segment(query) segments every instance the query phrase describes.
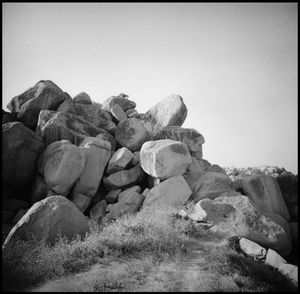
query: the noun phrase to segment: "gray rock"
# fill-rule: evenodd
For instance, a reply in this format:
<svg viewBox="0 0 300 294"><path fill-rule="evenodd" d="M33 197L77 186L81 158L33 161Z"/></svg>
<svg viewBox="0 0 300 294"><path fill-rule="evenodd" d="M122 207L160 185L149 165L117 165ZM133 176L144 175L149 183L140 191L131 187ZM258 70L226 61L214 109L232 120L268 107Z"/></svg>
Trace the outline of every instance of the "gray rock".
<svg viewBox="0 0 300 294"><path fill-rule="evenodd" d="M287 261L283 258L275 251L269 248L267 252L265 263L270 265L278 269L280 264L283 263L287 263Z"/></svg>
<svg viewBox="0 0 300 294"><path fill-rule="evenodd" d="M126 119L127 119L127 115L126 114L119 104L115 103L111 109L111 113L117 122L118 123Z"/></svg>
<svg viewBox="0 0 300 294"><path fill-rule="evenodd" d="M118 196L121 192L123 190L119 189L117 189L109 191L107 195L105 197L105 201L106 199L107 203L116 203L118 198Z"/></svg>
<svg viewBox="0 0 300 294"><path fill-rule="evenodd" d="M106 173L109 174L110 174L126 169L126 168L132 160L133 159L133 155L131 151L127 148L126 147L122 147L115 152L111 158L106 169Z"/></svg>
<svg viewBox="0 0 300 294"><path fill-rule="evenodd" d="M124 190L120 193L119 192L118 198L118 202L120 202L124 201L128 198L131 193L139 193L139 195L141 191L141 187L137 185L133 186Z"/></svg>
<svg viewBox="0 0 300 294"><path fill-rule="evenodd" d="M78 192L74 191L72 191L69 198L82 213L86 213L85 212L91 204L92 198Z"/></svg>
<svg viewBox="0 0 300 294"><path fill-rule="evenodd" d="M102 107L103 109L110 112L112 107L116 104L119 104L123 110L125 112L130 109L132 109L136 107L136 103L133 101L132 101L120 94L119 96L112 96L104 100Z"/></svg>
<svg viewBox="0 0 300 294"><path fill-rule="evenodd" d="M106 212L107 202L104 200L102 200L99 202L94 206L90 209L90 214L91 218L97 221L101 220L106 214Z"/></svg>
<svg viewBox="0 0 300 294"><path fill-rule="evenodd" d="M292 280L293 283L297 286L298 286L298 266L286 263L281 263L279 266L278 270Z"/></svg>
<svg viewBox="0 0 300 294"><path fill-rule="evenodd" d="M73 98L73 102L76 103L78 103L88 105L92 104L92 101L90 97L87 93L83 92L82 92L78 94Z"/></svg>
<svg viewBox="0 0 300 294"><path fill-rule="evenodd" d="M265 259L267 253L266 249L254 242L245 238L241 238L239 241L239 244L242 251L247 255L255 258L255 260L261 260Z"/></svg>

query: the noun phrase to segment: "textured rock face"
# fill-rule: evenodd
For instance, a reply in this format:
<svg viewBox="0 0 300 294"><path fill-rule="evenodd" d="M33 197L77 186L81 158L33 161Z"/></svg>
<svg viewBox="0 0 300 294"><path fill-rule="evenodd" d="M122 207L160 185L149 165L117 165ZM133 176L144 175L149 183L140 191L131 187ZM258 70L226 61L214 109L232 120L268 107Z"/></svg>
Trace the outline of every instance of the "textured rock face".
<svg viewBox="0 0 300 294"><path fill-rule="evenodd" d="M78 94L73 98L74 103L78 103L88 105L92 104L92 101L90 97L87 93L83 92L82 92Z"/></svg>
<svg viewBox="0 0 300 294"><path fill-rule="evenodd" d="M120 106L124 112L125 112L136 107L136 103L121 95L117 96L112 96L104 100L102 107L103 109L110 112L113 106L116 104L120 105Z"/></svg>
<svg viewBox="0 0 300 294"><path fill-rule="evenodd" d="M166 206L171 206L176 207L184 204L188 200L192 193L191 190L182 176L174 176L162 182L150 190L147 194L142 207L150 207L159 206L157 207Z"/></svg>
<svg viewBox="0 0 300 294"><path fill-rule="evenodd" d="M141 121L135 118L128 118L119 123L115 131L115 137L117 141L121 146L126 147L133 152L136 151L140 150L141 147L148 137L147 132Z"/></svg>
<svg viewBox="0 0 300 294"><path fill-rule="evenodd" d="M61 195L66 196L69 192L76 180L78 179L84 168L86 160L85 154L82 148L80 148L72 144L62 141L64 142L55 142L49 145L43 153L39 159L38 166L40 173L44 176L46 183L57 195Z"/></svg>
<svg viewBox="0 0 300 294"><path fill-rule="evenodd" d="M186 106L183 101L182 97L178 95L170 95L170 96L161 101L151 108L148 112L141 116L141 120L143 121L145 127L149 133L153 138L157 135L159 131L165 127L170 126L181 126L184 122L186 118L187 114L187 110Z"/></svg>
<svg viewBox="0 0 300 294"><path fill-rule="evenodd" d="M110 174L126 169L126 168L132 160L133 159L133 155L131 151L128 148L124 147L119 149L114 153L109 162L106 170L107 174Z"/></svg>
<svg viewBox="0 0 300 294"><path fill-rule="evenodd" d="M23 123L17 122L13 122L2 125L2 179L4 186L13 187L21 187L29 182L35 174L35 169L37 160L44 147L43 142L40 137L26 127Z"/></svg>
<svg viewBox="0 0 300 294"><path fill-rule="evenodd" d="M277 252L269 248L267 252L265 263L269 264L275 268L277 268L278 269L280 264L283 263L287 263L287 261L280 256Z"/></svg>
<svg viewBox="0 0 300 294"><path fill-rule="evenodd" d="M192 160L187 146L183 143L166 139L165 140L151 141L144 143L141 149L140 154L140 162L143 169L146 173L156 178L165 179L174 176L183 174L186 169L192 162Z"/></svg>
<svg viewBox="0 0 300 294"><path fill-rule="evenodd" d="M94 197L97 191L99 186L106 166L111 156L110 147L110 143L96 138L87 138L81 143L80 147L85 154L86 161L83 169L73 188L73 192L82 194L88 197Z"/></svg>
<svg viewBox="0 0 300 294"><path fill-rule="evenodd" d="M278 184L275 178L270 176L260 175L252 175L254 176L245 177L242 181L242 188L246 196L247 196L258 206L260 210L268 212L276 213L282 216L288 222L290 221L290 217L285 203Z"/></svg>
<svg viewBox="0 0 300 294"><path fill-rule="evenodd" d="M247 196L234 194L233 196L221 196L213 200L207 199L201 201L201 206L206 212L210 211L211 215L204 218L207 222L215 217L218 218L223 214L218 211L219 204L230 204L234 209L224 219L213 226L210 230L213 232L217 231L231 235L231 234L246 238L266 248L271 248L284 257L289 255L292 249L291 236L289 227L286 221L279 214L264 212L260 211L256 206ZM202 207L204 202L207 207Z"/></svg>
<svg viewBox="0 0 300 294"><path fill-rule="evenodd" d="M40 112L38 124L36 130L36 134L42 137L42 138L46 146L53 142L65 139L70 141L77 146L82 142L85 137L95 137L101 133L105 133L109 139L110 143L115 145L115 139L106 130L96 127L92 124L86 120L78 116L71 113L65 112L58 112L46 110L43 110Z"/></svg>
<svg viewBox="0 0 300 294"><path fill-rule="evenodd" d="M144 177L144 173L142 169L139 165L136 165L136 166L130 169L117 172L103 179L103 184L105 188L109 190L121 188L131 185L140 183L143 179Z"/></svg>
<svg viewBox="0 0 300 294"><path fill-rule="evenodd" d="M22 94L15 97L8 103L7 108L12 112L17 114L17 118L30 128L35 128L37 123L40 110L56 110L63 101L68 98L68 95L64 92L55 84L51 81L48 80L44 81L44 80L39 82L34 86L27 90Z"/></svg>
<svg viewBox="0 0 300 294"><path fill-rule="evenodd" d="M53 244L56 237L60 234L70 238L74 237L76 235L84 236L89 230L88 224L84 216L76 207L73 203L63 196L51 196L34 204L12 229L6 239L2 248L9 246L13 246L14 242L20 239L28 240L32 233L38 240L42 240L48 244Z"/></svg>
<svg viewBox="0 0 300 294"><path fill-rule="evenodd" d="M203 136L197 131L195 129L178 127L179 126L167 126L169 127L165 127L156 135L155 140L168 139L176 141L179 141L186 144L189 149L189 151L194 152L201 150L202 150L202 145L205 141Z"/></svg>
<svg viewBox="0 0 300 294"><path fill-rule="evenodd" d="M266 257L266 249L262 247L254 242L245 238L241 238L239 242L241 250L246 254L249 256L253 257L256 259L262 260L263 259Z"/></svg>

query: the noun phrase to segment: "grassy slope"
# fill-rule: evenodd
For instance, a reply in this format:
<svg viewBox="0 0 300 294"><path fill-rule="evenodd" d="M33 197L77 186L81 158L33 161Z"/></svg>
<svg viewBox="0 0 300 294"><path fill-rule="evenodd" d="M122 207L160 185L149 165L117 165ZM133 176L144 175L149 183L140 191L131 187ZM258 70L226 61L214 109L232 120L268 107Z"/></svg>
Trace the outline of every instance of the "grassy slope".
<svg viewBox="0 0 300 294"><path fill-rule="evenodd" d="M208 233L205 229L197 228L191 223L173 216L175 210L169 209L143 210L133 216L124 216L115 222L102 227L90 220L91 233L83 240L74 240L70 242L61 238L53 247L49 248L34 240L27 242L21 242L16 246L2 252L3 285L1 290L16 291L33 288L37 290L58 291L67 287L84 291L230 291L297 291L289 280L269 266L253 261L236 251L236 242L234 238L227 240L215 234Z"/></svg>

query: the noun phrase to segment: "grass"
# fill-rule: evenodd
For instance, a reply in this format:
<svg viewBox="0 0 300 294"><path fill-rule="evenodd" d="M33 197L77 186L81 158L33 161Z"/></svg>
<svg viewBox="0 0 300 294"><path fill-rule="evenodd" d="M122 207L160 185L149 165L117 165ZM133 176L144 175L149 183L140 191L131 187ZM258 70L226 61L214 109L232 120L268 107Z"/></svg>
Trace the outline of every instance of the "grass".
<svg viewBox="0 0 300 294"><path fill-rule="evenodd" d="M295 291L295 287L282 275L269 266L255 262L245 256L239 251L237 238L225 239L216 233L212 234L205 228L178 217L175 210L170 208L162 208L158 210L144 209L134 215L126 215L111 223L101 225L89 219L90 233L82 240L78 238L72 242L60 237L52 248L33 239L27 242L21 241L11 248L6 248L2 253L2 291L22 291L36 286L48 281L89 270L92 265L101 265L98 269L102 274L90 275L84 286L85 291L124 291L140 289L147 291L154 289L166 291L184 291L188 289L192 291L216 291L220 290L259 291L283 290L288 291ZM191 261L196 264L202 260L200 270L190 270L187 276L184 265ZM197 249L197 254L192 255L192 248Z"/></svg>

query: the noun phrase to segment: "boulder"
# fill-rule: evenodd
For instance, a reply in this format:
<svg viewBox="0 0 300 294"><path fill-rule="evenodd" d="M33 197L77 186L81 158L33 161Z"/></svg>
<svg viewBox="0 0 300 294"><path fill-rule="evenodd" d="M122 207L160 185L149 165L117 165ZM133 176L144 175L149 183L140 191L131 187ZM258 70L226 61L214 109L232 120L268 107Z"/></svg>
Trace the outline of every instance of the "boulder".
<svg viewBox="0 0 300 294"><path fill-rule="evenodd" d="M34 175L36 168L36 164L38 157L44 148L44 144L40 137L33 132L20 122L13 122L2 125L2 179L4 186L16 188L17 187L21 187L29 183Z"/></svg>
<svg viewBox="0 0 300 294"><path fill-rule="evenodd" d="M168 126L166 127L165 127L156 135L155 140L170 139L170 140L179 141L186 144L190 152L196 152L202 150L202 145L205 141L203 136L197 131L195 129L189 128L184 128L177 126Z"/></svg>
<svg viewBox="0 0 300 294"><path fill-rule="evenodd" d="M124 95L120 94L119 96L112 96L104 100L102 107L103 109L110 112L113 106L116 104L120 105L120 106L124 112L125 112L136 107L136 103L135 102L130 100L126 97Z"/></svg>
<svg viewBox="0 0 300 294"><path fill-rule="evenodd" d="M141 115L141 119L150 136L153 138L165 127L170 126L181 126L184 122L186 118L187 114L187 110L186 106L183 101L182 97L178 95L171 95L161 101L154 106L145 114Z"/></svg>
<svg viewBox="0 0 300 294"><path fill-rule="evenodd" d="M91 105L92 103L92 101L90 97L87 93L83 92L82 92L78 94L73 98L73 102L76 103L78 103L87 105Z"/></svg>
<svg viewBox="0 0 300 294"><path fill-rule="evenodd" d="M112 203L116 203L118 198L118 196L122 190L120 189L114 189L116 190L112 190L108 192L108 193L105 197L106 202L111 204Z"/></svg>
<svg viewBox="0 0 300 294"><path fill-rule="evenodd" d="M146 142L148 138L148 135L146 130L140 120L139 120L135 118L127 118L118 124L116 129L115 132L115 137L117 141L121 146L126 147L133 152L135 151L139 151L144 142Z"/></svg>
<svg viewBox="0 0 300 294"><path fill-rule="evenodd" d="M85 212L91 204L92 198L78 192L72 190L72 191L69 198L82 213L86 213Z"/></svg>
<svg viewBox="0 0 300 294"><path fill-rule="evenodd" d="M276 179L270 176L260 175L254 175L243 178L242 183L242 188L244 193L258 206L260 210L268 212L273 212L278 214L282 216L288 222L290 221L290 217L278 183Z"/></svg>
<svg viewBox="0 0 300 294"><path fill-rule="evenodd" d="M39 159L38 166L40 173L44 176L46 184L58 195L66 196L69 192L72 187L81 174L84 168L86 161L85 153L83 149L71 144L64 141L62 142L56 141L48 146L43 153Z"/></svg>
<svg viewBox="0 0 300 294"><path fill-rule="evenodd" d="M298 287L298 266L286 263L281 263L279 266L278 270L289 278L290 278L293 283Z"/></svg>
<svg viewBox="0 0 300 294"><path fill-rule="evenodd" d="M85 139L81 144L80 147L84 153L86 159L84 167L80 175L77 179L73 188L72 192L82 194L88 197L94 197L97 191L101 181L104 171L111 156L111 152L110 149L111 147L109 142L100 140L100 139L90 137Z"/></svg>
<svg viewBox="0 0 300 294"><path fill-rule="evenodd" d="M99 128L95 127L93 124L79 116L66 112L58 112L46 110L43 110L40 112L38 124L36 130L37 135L41 136L46 146L50 144L55 141L64 140L62 139L70 140L74 144L78 146L82 142L85 137L95 137L101 133L105 133L108 137L111 144L115 144L115 139L106 130Z"/></svg>
<svg viewBox="0 0 300 294"><path fill-rule="evenodd" d="M126 119L127 119L127 115L126 114L119 104L115 103L111 109L111 113L112 115L115 119L117 123L118 123Z"/></svg>
<svg viewBox="0 0 300 294"><path fill-rule="evenodd" d="M191 155L192 163L187 167L185 175L186 173L186 175L190 175L194 173L204 173L205 171L197 159L193 156L192 157Z"/></svg>
<svg viewBox="0 0 300 294"><path fill-rule="evenodd" d="M257 208L254 202L246 196L242 195L237 195L236 192L231 196L222 196L218 197L213 200L207 199L200 201L201 207L206 211L207 215L202 221L218 220L210 230L213 232L218 232L222 234L235 235L246 238L266 248L270 248L278 252L281 256L285 257L290 254L292 248L290 228L284 218L275 213L263 212ZM223 212L224 208L222 204L232 205L232 209L227 209L227 213L223 217ZM218 208L222 208L221 212Z"/></svg>
<svg viewBox="0 0 300 294"><path fill-rule="evenodd" d="M2 125L6 123L14 122L17 121L16 115L5 111L2 108Z"/></svg>
<svg viewBox="0 0 300 294"><path fill-rule="evenodd" d="M270 265L278 269L280 264L283 263L287 263L287 261L283 258L275 251L269 248L267 252L265 263Z"/></svg>
<svg viewBox="0 0 300 294"><path fill-rule="evenodd" d="M55 84L51 81L47 80L42 80L32 87L21 94L15 97L8 103L7 108L12 112L17 114L17 118L30 128L35 129L38 119L40 110L56 110L63 101L68 98L68 94L64 92Z"/></svg>
<svg viewBox="0 0 300 294"><path fill-rule="evenodd" d="M219 196L225 192L233 191L232 181L228 176L218 172L199 172L193 174L190 176L185 177L186 180L193 192L192 198L196 201L206 198L213 199Z"/></svg>
<svg viewBox="0 0 300 294"><path fill-rule="evenodd" d="M242 237L239 241L240 249L247 255L252 257L256 260L261 260L265 259L267 253L266 249L256 243L252 241Z"/></svg>
<svg viewBox="0 0 300 294"><path fill-rule="evenodd" d="M109 177L103 178L103 184L106 189L109 190L121 188L131 185L137 184L141 182L144 178L144 173L142 168L138 165L136 165L136 166L130 169L117 172L108 176Z"/></svg>
<svg viewBox="0 0 300 294"><path fill-rule="evenodd" d="M178 175L180 176L175 176L167 179L151 189L147 194L142 207L153 207L158 206L156 207L169 206L176 207L184 204L191 196L192 192L188 185L182 176Z"/></svg>
<svg viewBox="0 0 300 294"><path fill-rule="evenodd" d="M134 186L133 186L124 190L120 193L119 192L118 198L118 202L124 201L125 198L126 200L129 196L130 198L129 194L134 193L139 193L139 195L141 191L141 187L137 185L136 185Z"/></svg>
<svg viewBox="0 0 300 294"><path fill-rule="evenodd" d="M116 151L117 145L117 143L115 139L110 135L106 133L100 133L102 134L98 134L95 138L99 139L103 141L108 141L111 145L111 151Z"/></svg>
<svg viewBox="0 0 300 294"><path fill-rule="evenodd" d="M133 159L133 155L131 151L127 148L126 147L122 147L115 152L111 158L106 169L106 173L108 174L112 174L119 171L126 169L126 168L132 160Z"/></svg>
<svg viewBox="0 0 300 294"><path fill-rule="evenodd" d="M34 203L39 201L47 197L47 194L49 190L49 186L47 185L45 180L43 176L42 176L37 172L35 177L33 180L31 191L30 195L29 200L30 205L34 204Z"/></svg>
<svg viewBox="0 0 300 294"><path fill-rule="evenodd" d="M91 218L97 221L101 220L105 215L106 213L107 202L104 200L102 200L99 202L94 206L90 209L90 214Z"/></svg>
<svg viewBox="0 0 300 294"><path fill-rule="evenodd" d="M66 236L67 238L71 238L77 235L83 236L89 232L89 227L85 217L71 201L62 196L57 195L49 197L34 204L12 229L6 239L2 247L4 249L9 246L13 246L15 242L21 239L26 240L30 239L32 234L39 240L51 245L54 244L55 240L59 235Z"/></svg>
<svg viewBox="0 0 300 294"><path fill-rule="evenodd" d="M192 162L192 160L187 146L183 143L166 139L165 140L151 141L145 142L142 147L140 153L140 163L142 167L145 172L153 177L161 179L165 179L174 176L178 175L182 175L187 168Z"/></svg>

